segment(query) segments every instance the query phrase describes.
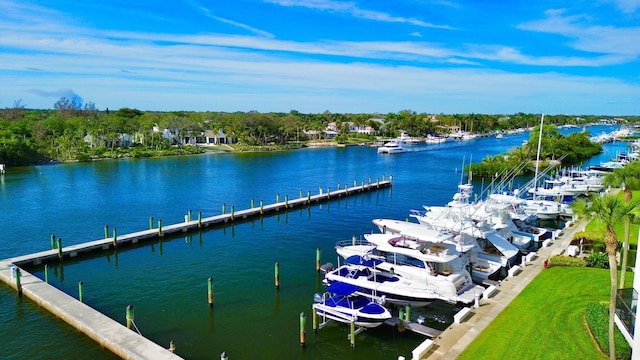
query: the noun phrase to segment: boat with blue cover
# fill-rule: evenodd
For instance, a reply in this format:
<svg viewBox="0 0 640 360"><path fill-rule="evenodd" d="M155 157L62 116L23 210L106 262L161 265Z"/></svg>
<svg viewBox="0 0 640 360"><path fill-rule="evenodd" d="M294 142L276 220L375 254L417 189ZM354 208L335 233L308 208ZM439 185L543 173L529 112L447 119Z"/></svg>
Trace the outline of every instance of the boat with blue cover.
<svg viewBox="0 0 640 360"><path fill-rule="evenodd" d="M354 285L338 282L333 282L327 287L327 291L323 294L317 293L314 296L314 302L313 307L325 323L329 320L333 320L344 323L349 323L353 322L358 326L366 328L372 328L380 325L392 317L391 313L384 305L384 297L366 296L358 292L360 288Z"/></svg>

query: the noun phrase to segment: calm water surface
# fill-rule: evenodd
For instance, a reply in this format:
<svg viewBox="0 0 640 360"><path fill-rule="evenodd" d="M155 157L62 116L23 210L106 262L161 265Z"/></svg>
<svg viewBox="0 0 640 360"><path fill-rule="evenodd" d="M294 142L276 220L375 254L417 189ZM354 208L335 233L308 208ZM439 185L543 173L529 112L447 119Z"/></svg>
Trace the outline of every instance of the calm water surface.
<svg viewBox="0 0 640 360"><path fill-rule="evenodd" d="M408 154L378 155L375 149L364 147L313 149L283 152L238 154L208 154L200 156L49 165L14 169L0 179L0 256L4 258L49 249L51 233L63 239L63 246L103 238L105 224L123 234L148 228L149 218L162 219L164 225L183 221L188 210L208 216L222 213L222 206L244 209L254 202L274 203L277 195L292 198L330 188L390 175L394 176L394 187L250 221L181 236L166 238L50 265L51 283L77 298L79 280L85 283L85 303L123 323L126 305L135 306L135 321L141 333L164 347L174 340L179 355L191 359L217 359L224 350L234 359L395 359L399 355L410 357L410 351L423 340L419 335L399 334L385 325L358 335L355 349L349 348L346 325L333 325L312 334L310 315L307 322L307 347L299 348L299 313L311 314L312 294L322 289L315 267L315 249L322 248L322 262L336 262L334 242L376 230L370 220L380 217L405 219L410 210L426 205L441 205L450 200L460 180L463 164L519 146L529 133L463 142L414 146ZM80 350L83 358L110 359L114 356L28 300L19 298L6 285L0 285L1 359L16 359L76 356ZM585 164L597 164L626 149L625 142L607 145L604 153ZM207 277L214 277L215 309L207 307ZM273 288L274 262L280 262L281 290ZM451 317L454 309L436 304L439 313ZM595 134L612 129L598 126L588 130ZM434 308L417 309L429 317ZM42 277L40 268L32 271Z"/></svg>

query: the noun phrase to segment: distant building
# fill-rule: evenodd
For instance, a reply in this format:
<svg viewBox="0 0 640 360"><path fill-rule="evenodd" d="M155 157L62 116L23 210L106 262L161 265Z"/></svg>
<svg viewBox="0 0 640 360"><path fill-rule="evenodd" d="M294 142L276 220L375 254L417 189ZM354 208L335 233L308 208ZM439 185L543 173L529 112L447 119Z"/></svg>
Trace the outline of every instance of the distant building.
<svg viewBox="0 0 640 360"><path fill-rule="evenodd" d="M220 128L216 134L213 130L205 130L204 135L204 145L219 145L224 144L229 145L233 144L233 139L226 134L225 135L224 131Z"/></svg>

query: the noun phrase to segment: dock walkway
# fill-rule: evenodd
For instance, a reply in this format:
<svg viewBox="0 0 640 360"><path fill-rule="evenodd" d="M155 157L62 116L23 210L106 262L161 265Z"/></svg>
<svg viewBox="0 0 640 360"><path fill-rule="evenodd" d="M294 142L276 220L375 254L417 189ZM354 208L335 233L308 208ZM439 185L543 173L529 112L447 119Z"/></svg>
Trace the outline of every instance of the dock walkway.
<svg viewBox="0 0 640 360"><path fill-rule="evenodd" d="M308 196L290 200L285 196L285 201L263 206L261 201L259 207L252 207L248 209L237 211L231 206L231 212L204 218L198 213L198 220L192 220L189 213L184 222L163 226L160 219L157 228L153 228L153 224L150 220L150 229L122 235L117 235L83 243L0 260L0 279L26 297L85 334L105 348L124 359L136 359L172 360L181 358L167 349L157 344L51 285L22 268L24 266L35 266L78 256L84 253L109 249L137 243L143 240L161 237L167 234L200 230L206 227L263 216L298 207L306 206L351 195L389 187L392 185L392 176L387 180L383 176L382 180L363 182L358 186L354 181L354 186L336 190L323 192L312 196L309 191Z"/></svg>

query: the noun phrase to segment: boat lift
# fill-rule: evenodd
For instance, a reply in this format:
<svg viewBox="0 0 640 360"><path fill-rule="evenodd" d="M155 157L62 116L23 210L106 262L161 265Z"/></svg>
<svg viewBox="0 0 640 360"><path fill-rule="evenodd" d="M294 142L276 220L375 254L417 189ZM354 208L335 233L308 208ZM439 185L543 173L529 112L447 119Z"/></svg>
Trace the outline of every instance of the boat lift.
<svg viewBox="0 0 640 360"><path fill-rule="evenodd" d="M336 321L342 323L349 323L350 327L350 332L347 336L347 338L350 342L352 348L355 348L355 336L367 329L364 327L355 325L356 320L356 316L351 316L332 309L322 309L323 314L321 316L322 322L318 323L318 319L319 317L318 313L317 304L314 303L312 307L313 307L313 329L314 333L323 328L327 325L332 321Z"/></svg>

